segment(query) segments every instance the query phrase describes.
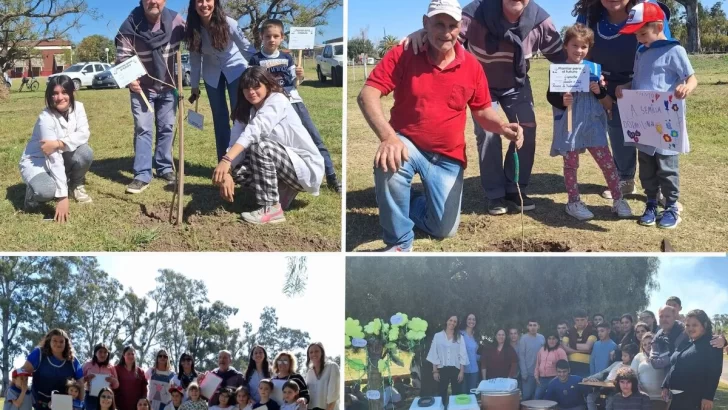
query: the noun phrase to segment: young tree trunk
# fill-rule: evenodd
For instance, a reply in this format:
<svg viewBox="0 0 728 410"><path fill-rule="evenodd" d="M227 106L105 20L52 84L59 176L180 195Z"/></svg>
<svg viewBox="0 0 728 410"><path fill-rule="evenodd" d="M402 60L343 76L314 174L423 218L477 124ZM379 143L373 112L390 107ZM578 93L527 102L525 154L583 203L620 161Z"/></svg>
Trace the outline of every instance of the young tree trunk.
<svg viewBox="0 0 728 410"><path fill-rule="evenodd" d="M382 376L378 368L378 360L382 357L383 349L383 344L378 340L372 341L372 339L368 339L367 349L368 357L368 361L367 365L368 369L367 391L369 386L378 389L383 385ZM383 410L383 397L381 397L377 400L368 400L369 410Z"/></svg>
<svg viewBox="0 0 728 410"><path fill-rule="evenodd" d="M680 4L684 6L686 10L686 18L687 36L688 34L686 49L689 53L697 53L701 51L698 20L698 0L677 0Z"/></svg>

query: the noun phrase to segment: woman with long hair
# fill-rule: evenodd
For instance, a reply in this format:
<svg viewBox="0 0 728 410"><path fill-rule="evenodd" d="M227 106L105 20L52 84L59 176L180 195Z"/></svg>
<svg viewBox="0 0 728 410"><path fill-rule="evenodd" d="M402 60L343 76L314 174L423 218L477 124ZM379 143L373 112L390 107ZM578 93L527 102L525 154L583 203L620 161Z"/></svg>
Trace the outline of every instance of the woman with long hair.
<svg viewBox="0 0 728 410"><path fill-rule="evenodd" d="M262 207L252 212L244 212L241 216L244 221L254 224L264 224L285 222L284 210L288 208L298 192L306 191L317 197L323 176L323 159L294 110L285 92L275 79L263 67L250 67L241 76L238 91L238 103L233 114L235 121L229 150L216 167L213 176L213 183L220 188L220 197L232 203L236 181L244 188L254 187L257 204Z"/></svg>
<svg viewBox="0 0 728 410"><path fill-rule="evenodd" d="M248 366L244 377L252 398L257 403L260 399L260 395L258 389L259 384L261 380L271 378L270 366L267 352L263 346L255 345L251 351Z"/></svg>
<svg viewBox="0 0 728 410"><path fill-rule="evenodd" d="M497 378L517 378L518 369L518 359L517 354L510 339L507 336L506 328L500 328L495 333L492 344L486 348L484 352L481 356L481 368L482 378L486 380ZM515 336L519 336L516 328Z"/></svg>
<svg viewBox="0 0 728 410"><path fill-rule="evenodd" d="M541 350L538 352L535 370L535 379L538 386L535 394L535 399L542 399L545 394L548 384L557 376L556 363L560 360L567 360L567 356L565 350L561 348L560 340L558 334L554 331L546 335L546 342Z"/></svg>
<svg viewBox="0 0 728 410"><path fill-rule="evenodd" d="M274 391L271 397L282 406L283 404L283 385L288 381L293 381L298 384L299 388L297 402L301 408L305 408L310 400L309 391L303 376L295 372L297 365L295 356L289 352L285 351L278 354L273 361L273 370L274 376L271 380L274 384Z"/></svg>
<svg viewBox="0 0 728 410"><path fill-rule="evenodd" d="M113 391L107 387L101 388L95 403L94 408L100 410L117 410L116 404ZM88 407L85 408L88 409Z"/></svg>
<svg viewBox="0 0 728 410"><path fill-rule="evenodd" d="M116 403L119 410L137 410L139 399L142 398L146 401L148 390L148 382L142 369L137 366L135 349L130 344L124 347L115 368L119 383L118 388L114 391ZM147 407L150 405L147 400ZM152 410L148 408L145 410Z"/></svg>
<svg viewBox="0 0 728 410"><path fill-rule="evenodd" d="M226 95L226 89L229 95L231 107L235 107L237 103L239 78L248 67L248 61L256 51L239 29L237 21L225 15L221 0L189 0L185 37L185 42L190 52L190 62L191 68L190 77L193 99L199 98L200 93L199 86L201 71L212 112L218 161L220 161L228 148L231 134L229 110Z"/></svg>
<svg viewBox="0 0 728 410"><path fill-rule="evenodd" d="M308 387L310 399L308 405L309 410L339 410L340 388L340 373L339 366L334 362L327 359L323 344L319 342L314 342L309 345L307 349L307 355L306 368L308 369L306 377L306 383Z"/></svg>
<svg viewBox="0 0 728 410"><path fill-rule="evenodd" d="M187 390L190 384L199 378L194 365L194 359L190 352L183 352L180 356L177 367L177 372L171 382L172 384L183 388L183 397L185 401L187 398Z"/></svg>
<svg viewBox="0 0 728 410"><path fill-rule="evenodd" d="M655 315L652 311L646 310L638 315L639 322L645 323L648 327L648 331L654 334L660 329L658 322Z"/></svg>
<svg viewBox="0 0 728 410"><path fill-rule="evenodd" d="M457 330L458 324L458 317L454 315L447 317L444 328L434 336L429 352L426 359L433 364L433 377L439 384L439 392L446 409L448 404L448 386L451 386L453 396L461 393L465 367L469 364L469 361L464 339Z"/></svg>
<svg viewBox="0 0 728 410"><path fill-rule="evenodd" d="M464 319L462 323L460 332L465 342L469 364L466 366L464 376L464 390L468 392L472 389L476 389L480 381L480 372L478 366L480 359L479 351L480 345L480 337L477 331L477 320L474 313L469 313Z"/></svg>
<svg viewBox="0 0 728 410"><path fill-rule="evenodd" d="M170 362L168 352L164 349L160 349L155 356L154 366L147 369L145 373L145 377L149 382L149 391L147 397L151 404L153 410L164 410L166 406L170 404L171 400L169 393L171 382L175 375L173 368Z"/></svg>
<svg viewBox="0 0 728 410"><path fill-rule="evenodd" d="M35 124L32 135L21 157L19 165L21 177L26 186L24 209L29 210L39 207L41 203L56 200L54 220L63 223L69 219L69 195L81 204L93 201L85 189L85 178L93 159L93 152L88 144L90 135L88 119L83 104L75 99L75 87L73 82L66 74L49 78L45 94L46 107L40 114Z"/></svg>
<svg viewBox="0 0 728 410"><path fill-rule="evenodd" d="M97 406L99 401L97 396L90 396L89 392L91 389L92 380L97 377L104 377L111 389L117 389L119 385L118 377L114 366L110 364L110 354L108 348L105 344L101 343L94 347L92 359L86 362L82 367L85 381L87 385L87 391L85 405L85 410L98 410ZM114 402L113 410L117 409Z"/></svg>
<svg viewBox="0 0 728 410"><path fill-rule="evenodd" d="M33 400L33 407L37 410L47 410L51 400L52 391L66 392L66 382L71 379L83 386L83 369L76 357L68 335L64 330L55 328L49 331L41 340L38 345L28 355L22 368L28 373L32 373L33 381L31 389ZM83 401L83 391L79 391L79 399Z"/></svg>
<svg viewBox="0 0 728 410"><path fill-rule="evenodd" d="M637 156L635 146L625 146L621 120L617 106L616 87L630 82L633 74L634 61L639 44L635 35L619 34L628 19L630 11L640 0L577 0L571 15L577 17L577 22L585 25L595 32L595 43L590 52L589 60L601 65L607 89L607 96L600 101L607 112L608 120L608 131L611 149L620 180L620 188L622 195L636 194L634 178L636 170ZM670 12L668 7L661 3L667 17L664 24L666 37L671 38L668 24ZM601 196L612 200L611 191L606 189Z"/></svg>
<svg viewBox="0 0 728 410"><path fill-rule="evenodd" d="M704 311L698 309L690 311L686 316L685 329L691 342L673 353L671 360L671 366L662 385L663 399L667 400L672 392L671 409L690 410L712 410L715 395L722 371L723 362L722 349L713 348L710 343L713 336L713 328L711 320Z"/></svg>
<svg viewBox="0 0 728 410"><path fill-rule="evenodd" d="M661 385L665 378L665 369L657 369L652 366L649 359L651 351L654 334L649 331L642 336L641 340L640 353L636 355L632 362L631 366L632 370L636 373L639 383L640 390L644 392L650 397L652 410L667 410L667 403L662 398Z"/></svg>

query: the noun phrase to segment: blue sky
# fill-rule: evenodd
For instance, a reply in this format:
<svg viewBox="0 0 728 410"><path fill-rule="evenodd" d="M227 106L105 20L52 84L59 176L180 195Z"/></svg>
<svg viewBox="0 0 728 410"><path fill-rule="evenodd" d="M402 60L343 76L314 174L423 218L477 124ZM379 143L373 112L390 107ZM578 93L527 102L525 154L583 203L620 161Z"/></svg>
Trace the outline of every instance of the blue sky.
<svg viewBox="0 0 728 410"><path fill-rule="evenodd" d="M660 284L660 290L651 294L649 307L656 315L658 310L670 296L677 296L681 299L683 308L682 313L686 313L690 310L698 308L704 310L711 317L715 314L723 314L728 313L728 257L694 257L661 257L661 265L657 279Z"/></svg>
<svg viewBox="0 0 728 410"><path fill-rule="evenodd" d="M87 17L81 20L83 27L79 30L75 30L69 33L72 41L78 42L85 37L94 34L99 34L113 39L122 22L128 15L131 10L138 4L138 0L87 0L89 7L97 9L102 16L97 21ZM323 36L317 33L316 40L317 45L329 39L343 36L343 8L340 8L330 11L327 16L329 24L320 28L323 32ZM181 13L186 10L189 4L189 0L167 0L167 7ZM306 4L311 2L306 0Z"/></svg>
<svg viewBox="0 0 728 410"><path fill-rule="evenodd" d="M384 36L384 32L401 38L421 27L422 15L427 11L428 0L348 0L348 38L359 36L360 30L368 27L368 38L375 43ZM557 28L575 23L575 18L570 16L575 0L538 0L538 4L546 10L552 17ZM704 5L712 6L717 0L700 0ZM469 4L472 0L458 0L462 6ZM723 8L728 12L728 3L724 3Z"/></svg>

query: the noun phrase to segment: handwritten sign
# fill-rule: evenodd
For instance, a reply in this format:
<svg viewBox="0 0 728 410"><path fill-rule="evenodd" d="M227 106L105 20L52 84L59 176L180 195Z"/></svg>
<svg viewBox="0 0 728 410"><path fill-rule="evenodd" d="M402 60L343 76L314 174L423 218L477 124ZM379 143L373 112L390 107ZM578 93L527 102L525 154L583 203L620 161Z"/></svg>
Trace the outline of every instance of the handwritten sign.
<svg viewBox="0 0 728 410"><path fill-rule="evenodd" d="M290 30L288 45L288 48L292 50L296 50L313 49L315 44L315 35L316 27L291 27Z"/></svg>
<svg viewBox="0 0 728 410"><path fill-rule="evenodd" d="M124 88L130 83L147 74L145 69L142 63L137 56L135 56L111 68L110 71L117 84L120 88Z"/></svg>
<svg viewBox="0 0 728 410"><path fill-rule="evenodd" d="M204 122L204 116L192 110L188 110L188 114L187 119L188 124L202 131L203 130Z"/></svg>
<svg viewBox="0 0 728 410"><path fill-rule="evenodd" d="M673 93L662 93L651 91L623 90L623 98L618 99L618 107L624 133L624 142L630 142L683 153L689 152L689 145L685 114L685 102L674 97Z"/></svg>
<svg viewBox="0 0 728 410"><path fill-rule="evenodd" d="M589 92L590 69L585 65L581 64L552 64L550 67L550 92Z"/></svg>

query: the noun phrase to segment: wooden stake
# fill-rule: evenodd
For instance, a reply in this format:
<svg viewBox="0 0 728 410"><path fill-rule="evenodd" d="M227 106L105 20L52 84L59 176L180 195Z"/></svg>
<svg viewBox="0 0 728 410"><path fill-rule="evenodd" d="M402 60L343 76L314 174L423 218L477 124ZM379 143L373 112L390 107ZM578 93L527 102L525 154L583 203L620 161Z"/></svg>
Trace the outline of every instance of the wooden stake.
<svg viewBox="0 0 728 410"><path fill-rule="evenodd" d="M142 88L140 94L147 107L150 112L154 113L154 110L151 105Z"/></svg>
<svg viewBox="0 0 728 410"><path fill-rule="evenodd" d="M567 131L570 133L572 130L572 105L569 105L567 108Z"/></svg>
<svg viewBox="0 0 728 410"><path fill-rule="evenodd" d="M303 70L304 67L302 54L302 50L298 50L298 63ZM298 76L296 76L295 82L295 86L298 87L300 82Z"/></svg>
<svg viewBox="0 0 728 410"><path fill-rule="evenodd" d="M184 181L184 122L183 118L184 108L184 102L182 98L179 98L178 107L178 118L179 142L179 162L177 183L178 193L177 191L178 207L176 225L181 224L183 219L183 203ZM181 95L183 89L182 78L182 70L181 51L178 51L176 56L177 62L177 81L178 95Z"/></svg>

